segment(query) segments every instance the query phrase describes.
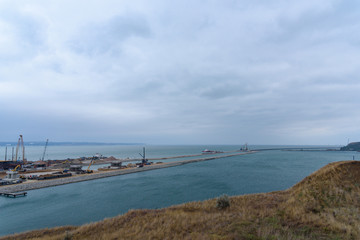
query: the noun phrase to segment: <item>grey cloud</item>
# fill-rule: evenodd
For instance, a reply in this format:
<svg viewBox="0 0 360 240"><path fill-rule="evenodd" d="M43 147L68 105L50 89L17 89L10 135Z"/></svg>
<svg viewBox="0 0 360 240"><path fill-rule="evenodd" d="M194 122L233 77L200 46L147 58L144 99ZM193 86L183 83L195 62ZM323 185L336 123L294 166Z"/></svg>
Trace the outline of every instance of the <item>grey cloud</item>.
<svg viewBox="0 0 360 240"><path fill-rule="evenodd" d="M88 25L80 30L77 37L69 42L69 45L71 49L78 53L90 56L96 56L104 54L117 55L121 52L121 46L124 41L132 37L136 37L145 38L150 36L151 32L150 28L147 22L143 17L134 15L132 16L123 16L119 15L111 18L110 20L100 23L93 23Z"/></svg>
<svg viewBox="0 0 360 240"><path fill-rule="evenodd" d="M218 83L210 83L202 86L202 89L199 88L200 92L200 96L210 99L214 99L214 100L218 99L227 98L241 97L245 97L265 91L262 86L257 86L257 84L253 84L245 79L240 79L242 78L230 80L220 78Z"/></svg>
<svg viewBox="0 0 360 240"><path fill-rule="evenodd" d="M229 86L223 86L219 87L211 87L210 89L206 89L201 95L210 99L219 99L232 96L235 94L238 95L239 93L236 89L232 88Z"/></svg>
<svg viewBox="0 0 360 240"><path fill-rule="evenodd" d="M40 46L44 44L44 31L45 27L43 22L36 18L36 17L18 12L11 13L2 14L2 20L8 23L12 26L14 31L17 35L19 40L23 43L28 44L32 46Z"/></svg>
<svg viewBox="0 0 360 240"><path fill-rule="evenodd" d="M338 45L342 43L346 44L351 43L357 44L360 40L359 36L356 32L360 31L360 26L356 20L354 20L359 13L359 2L353 0L349 1L328 1L327 3L328 7L318 8L314 7L305 9L298 14L294 16L290 14L283 14L276 16L273 27L274 31L268 32L261 41L267 44L272 43L283 49L296 46L297 50L307 48L310 46L319 46L329 44L334 44Z"/></svg>
<svg viewBox="0 0 360 240"><path fill-rule="evenodd" d="M0 68L0 77L9 79L9 83L1 86L14 92L1 94L4 108L16 99L6 114L27 111L30 126L40 129L43 122L39 120L45 112L54 138L58 136L87 140L96 128L98 139L119 141L127 141L157 143L226 143L236 143L246 141L253 143L335 143L343 136L360 130L357 123L360 119L358 98L360 69L358 58L360 51L355 43L359 41L359 5L353 1L303 1L290 3L282 1L226 1L186 1L156 1L152 2L124 1L120 2L93 1L91 7L78 11L84 2L78 3L79 9L69 8L69 3L58 2L57 17L46 15L49 19L51 37L56 40L51 46L51 53L46 52L26 66L12 65L11 69ZM11 32L18 38L26 38L25 45L32 45L37 52L45 43L40 29L37 33L36 24L25 22ZM63 16L68 16L66 23L74 23L70 30L63 23ZM19 79L28 79L33 82L25 86ZM47 95L33 94L39 87ZM10 129L16 129L21 123L17 120ZM46 112L38 106L45 102ZM138 12L142 14L130 15L123 12ZM20 59L26 56L26 52L15 57ZM18 95L20 87L27 88ZM74 29L79 29L78 33L74 35ZM9 127L11 122L3 120ZM43 69L44 65L52 70ZM33 31L36 37L30 36Z"/></svg>
<svg viewBox="0 0 360 240"><path fill-rule="evenodd" d="M36 16L18 11L8 8L0 11L0 24L2 21L11 32L2 32L4 38L11 39L12 46L5 46L7 45L0 46L0 52L3 52L0 56L0 60L6 62L13 61L17 61L21 59L32 57L39 53L42 50L46 49L46 23L40 18ZM5 50L8 53L4 53Z"/></svg>

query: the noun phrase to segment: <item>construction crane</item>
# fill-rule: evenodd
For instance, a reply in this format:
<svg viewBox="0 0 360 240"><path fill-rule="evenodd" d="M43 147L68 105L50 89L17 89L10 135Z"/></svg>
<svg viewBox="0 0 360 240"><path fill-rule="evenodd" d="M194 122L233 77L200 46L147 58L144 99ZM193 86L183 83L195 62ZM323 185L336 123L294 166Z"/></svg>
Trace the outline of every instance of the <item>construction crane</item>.
<svg viewBox="0 0 360 240"><path fill-rule="evenodd" d="M67 163L71 164L72 163L68 160L64 160L66 161L62 162L62 164L66 164Z"/></svg>
<svg viewBox="0 0 360 240"><path fill-rule="evenodd" d="M145 153L146 155L145 147L143 147L143 154L139 153L139 154L143 159L142 160L142 164L146 164L147 162L146 156Z"/></svg>
<svg viewBox="0 0 360 240"><path fill-rule="evenodd" d="M7 159L7 147L6 145L5 152L5 162Z"/></svg>
<svg viewBox="0 0 360 240"><path fill-rule="evenodd" d="M64 168L67 168L71 166L71 162L68 160L65 161L61 163L64 164ZM63 172L67 172L70 170L68 169L64 169ZM69 164L70 165L65 165L65 164Z"/></svg>
<svg viewBox="0 0 360 240"><path fill-rule="evenodd" d="M86 173L93 173L93 170L90 170L90 166L93 164L94 160L93 158L90 162L90 163L86 171Z"/></svg>
<svg viewBox="0 0 360 240"><path fill-rule="evenodd" d="M12 170L11 171L15 172L17 169L18 168L22 166L20 165L18 165Z"/></svg>
<svg viewBox="0 0 360 240"><path fill-rule="evenodd" d="M25 154L25 148L23 140L23 136L21 135L20 134L18 141L16 149L15 160L16 161L18 160L19 148L23 149L22 150L22 159L24 165L26 163Z"/></svg>
<svg viewBox="0 0 360 240"><path fill-rule="evenodd" d="M43 154L41 159L43 162L45 157L46 151L48 144L49 139L47 139L46 142Z"/></svg>

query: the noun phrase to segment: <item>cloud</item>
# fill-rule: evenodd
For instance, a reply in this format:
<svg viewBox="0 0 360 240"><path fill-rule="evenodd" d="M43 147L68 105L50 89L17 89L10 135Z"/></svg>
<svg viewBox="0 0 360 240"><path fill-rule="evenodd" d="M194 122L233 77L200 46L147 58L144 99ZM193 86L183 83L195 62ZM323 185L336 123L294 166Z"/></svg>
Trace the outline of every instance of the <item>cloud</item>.
<svg viewBox="0 0 360 240"><path fill-rule="evenodd" d="M192 1L130 1L79 1L75 3L65 0L48 2L37 1L0 4L0 27L2 34L0 38L0 104L5 114L28 119L23 131L36 138L42 134L60 140L83 140L94 139L105 141L163 143L301 143L318 144L338 143L343 139L356 135L350 129L358 130L356 123L360 116L354 109L360 108L356 100L359 90L359 16L360 7L357 2L321 1L286 2L282 1L206 1L201 3ZM13 124L7 120L8 133L2 136L4 140L19 129L20 121ZM34 134L33 128L39 129L38 134Z"/></svg>
<svg viewBox="0 0 360 240"><path fill-rule="evenodd" d="M1 33L0 40L0 60L4 65L10 61L15 61L24 60L33 57L41 51L45 47L46 41L44 34L46 26L41 22L40 18L28 13L9 8L10 9L3 9L0 13L0 29Z"/></svg>
<svg viewBox="0 0 360 240"><path fill-rule="evenodd" d="M141 37L139 38L149 37L151 31L146 21L143 17L134 15L126 16L117 15L119 16L115 16L103 23L99 23L97 22L89 24L81 29L77 37L69 42L70 48L76 52L82 54L95 57L103 54L116 55L120 54L123 42L132 37Z"/></svg>

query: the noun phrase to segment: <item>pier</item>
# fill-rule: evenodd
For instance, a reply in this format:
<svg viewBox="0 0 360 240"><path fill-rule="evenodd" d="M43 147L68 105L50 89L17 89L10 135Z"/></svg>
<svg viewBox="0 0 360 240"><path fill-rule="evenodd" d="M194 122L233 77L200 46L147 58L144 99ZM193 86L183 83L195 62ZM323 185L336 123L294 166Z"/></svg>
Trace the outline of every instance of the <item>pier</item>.
<svg viewBox="0 0 360 240"><path fill-rule="evenodd" d="M340 147L325 147L321 146L322 147L291 147L273 148L268 148L258 149L254 149L254 151L340 151Z"/></svg>
<svg viewBox="0 0 360 240"><path fill-rule="evenodd" d="M16 192L25 191L42 188L50 187L67 184L97 179L109 177L134 173L165 168L178 166L186 164L217 159L230 157L248 154L254 153L257 151L251 151L247 152L238 152L231 154L218 156L214 156L202 155L204 157L200 158L192 159L188 160L176 161L165 163L150 165L146 165L140 168L131 168L99 172L91 174L83 174L69 177L65 178L51 179L43 181L31 182L27 182L19 184L8 185L0 186L0 190L4 192Z"/></svg>
<svg viewBox="0 0 360 240"><path fill-rule="evenodd" d="M27 195L27 192L23 192L9 193L0 192L0 197L1 195L3 196L16 198L17 197L23 197Z"/></svg>

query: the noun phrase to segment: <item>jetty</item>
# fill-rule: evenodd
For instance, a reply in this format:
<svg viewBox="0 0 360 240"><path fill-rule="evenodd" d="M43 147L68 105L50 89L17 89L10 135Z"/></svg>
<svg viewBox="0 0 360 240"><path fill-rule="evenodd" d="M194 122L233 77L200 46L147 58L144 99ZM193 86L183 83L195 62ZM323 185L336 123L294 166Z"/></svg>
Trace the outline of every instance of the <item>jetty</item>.
<svg viewBox="0 0 360 240"><path fill-rule="evenodd" d="M0 192L0 196L11 197L15 198L17 197L26 196L27 194L27 192L22 192L10 193L12 192L8 193L4 192Z"/></svg>
<svg viewBox="0 0 360 240"><path fill-rule="evenodd" d="M231 154L219 156L204 156L203 158L189 159L191 160L174 161L166 163L155 164L151 165L145 165L144 167L136 168L131 168L115 170L94 173L90 174L86 174L76 175L71 177L55 179L51 179L43 181L31 182L26 182L18 184L0 186L0 191L4 193L8 193L25 191L42 188L50 187L67 184L97 179L115 176L147 171L178 166L186 164L204 161L213 160L221 158L226 158L235 156L249 154L257 152L255 151L249 151L247 152L239 152Z"/></svg>
<svg viewBox="0 0 360 240"><path fill-rule="evenodd" d="M292 151L340 151L340 147L326 147L320 146L322 147L293 147L271 148L265 148L253 149L256 151Z"/></svg>

